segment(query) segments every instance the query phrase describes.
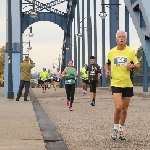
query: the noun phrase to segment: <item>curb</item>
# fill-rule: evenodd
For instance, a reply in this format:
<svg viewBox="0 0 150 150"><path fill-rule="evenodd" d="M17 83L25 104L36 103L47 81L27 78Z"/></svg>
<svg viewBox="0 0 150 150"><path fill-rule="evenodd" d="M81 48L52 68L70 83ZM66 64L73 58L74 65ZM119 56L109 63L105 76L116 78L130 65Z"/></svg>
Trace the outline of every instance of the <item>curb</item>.
<svg viewBox="0 0 150 150"><path fill-rule="evenodd" d="M32 102L33 108L35 112L40 129L41 133L43 137L44 143L45 141L45 146L47 150L68 150L68 149L61 136L56 130L56 129L54 125L50 120L48 116L45 112L44 110L38 101L37 97L35 95L32 90L31 88L30 91L30 99Z"/></svg>

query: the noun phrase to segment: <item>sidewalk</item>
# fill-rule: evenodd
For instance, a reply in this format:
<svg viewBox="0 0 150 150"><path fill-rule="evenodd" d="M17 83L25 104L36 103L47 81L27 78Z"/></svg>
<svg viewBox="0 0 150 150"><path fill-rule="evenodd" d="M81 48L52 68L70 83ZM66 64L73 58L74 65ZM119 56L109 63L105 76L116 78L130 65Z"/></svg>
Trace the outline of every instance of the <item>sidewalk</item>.
<svg viewBox="0 0 150 150"><path fill-rule="evenodd" d="M19 102L18 102L14 100L9 100L3 97L3 89L1 86L0 91L0 150L46 150L45 147L45 146L38 124L35 114L34 110L33 109L32 102L24 102L22 97Z"/></svg>

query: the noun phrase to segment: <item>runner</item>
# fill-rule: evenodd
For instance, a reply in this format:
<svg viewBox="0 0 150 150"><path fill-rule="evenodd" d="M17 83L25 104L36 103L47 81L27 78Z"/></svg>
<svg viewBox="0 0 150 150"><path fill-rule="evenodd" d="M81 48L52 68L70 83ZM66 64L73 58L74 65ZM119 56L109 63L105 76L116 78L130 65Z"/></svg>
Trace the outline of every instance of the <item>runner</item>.
<svg viewBox="0 0 150 150"><path fill-rule="evenodd" d="M62 77L66 77L65 83L65 87L67 95L67 106L69 106L69 110L71 111L73 110L72 108L72 104L74 99L75 83L75 77L79 76L77 75L77 71L76 70L73 66L73 60L69 60L68 63L68 67L66 67L62 73L61 77L62 75ZM71 96L71 100L70 98Z"/></svg>
<svg viewBox="0 0 150 150"><path fill-rule="evenodd" d="M47 86L47 88L50 89L51 87L51 80L52 74L49 68L47 74L48 72L47 82L46 80Z"/></svg>
<svg viewBox="0 0 150 150"><path fill-rule="evenodd" d="M111 49L108 54L108 58L106 61L105 69L106 73L106 77L111 77L111 85L112 93L114 100L115 107L114 114L114 127L113 131L111 135L111 139L116 140L118 136L120 140L125 140L125 136L124 129L125 121L127 117L127 110L129 105L130 99L133 95L133 85L130 76L130 71L133 69L139 70L140 69L140 65L134 52L132 48L126 45L127 39L127 37L126 32L122 31L123 30L118 30L116 34L116 38L117 46ZM110 66L111 68L111 73L110 75L109 68ZM134 64L130 63L133 61Z"/></svg>
<svg viewBox="0 0 150 150"><path fill-rule="evenodd" d="M89 77L90 93L90 97L92 101L91 104L93 106L95 106L96 90L96 88L98 83L98 79L100 79L100 78L99 74L101 73L100 66L97 64L95 64L95 58L96 57L92 56L90 58L90 64L87 68L87 72Z"/></svg>
<svg viewBox="0 0 150 150"><path fill-rule="evenodd" d="M83 87L83 96L87 94L88 84L88 75L86 69L87 71L87 64L84 64L84 67L82 68L80 72L82 77Z"/></svg>
<svg viewBox="0 0 150 150"><path fill-rule="evenodd" d="M41 88L41 82L40 71L37 76L38 83L38 87Z"/></svg>
<svg viewBox="0 0 150 150"><path fill-rule="evenodd" d="M42 84L43 92L44 93L46 93L47 84L46 83L48 75L47 70L46 72L46 68L43 68L43 70L40 74Z"/></svg>
<svg viewBox="0 0 150 150"><path fill-rule="evenodd" d="M60 82L61 74L59 70L59 68L57 68L56 72L54 74L55 80L54 82L55 92L58 88L59 90L60 84Z"/></svg>

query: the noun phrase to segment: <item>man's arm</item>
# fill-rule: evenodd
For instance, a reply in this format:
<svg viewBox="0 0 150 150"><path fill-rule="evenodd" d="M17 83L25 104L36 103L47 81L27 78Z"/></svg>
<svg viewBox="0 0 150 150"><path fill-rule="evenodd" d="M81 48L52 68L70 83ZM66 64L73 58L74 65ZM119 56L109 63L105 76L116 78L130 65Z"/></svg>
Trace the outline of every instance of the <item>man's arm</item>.
<svg viewBox="0 0 150 150"><path fill-rule="evenodd" d="M99 65L98 64L96 68L95 66L95 70L96 72L101 74L101 70Z"/></svg>
<svg viewBox="0 0 150 150"><path fill-rule="evenodd" d="M111 61L108 59L105 65L105 73L106 77L110 77L110 69Z"/></svg>
<svg viewBox="0 0 150 150"><path fill-rule="evenodd" d="M31 60L31 57L30 60L31 68L35 67L35 63Z"/></svg>

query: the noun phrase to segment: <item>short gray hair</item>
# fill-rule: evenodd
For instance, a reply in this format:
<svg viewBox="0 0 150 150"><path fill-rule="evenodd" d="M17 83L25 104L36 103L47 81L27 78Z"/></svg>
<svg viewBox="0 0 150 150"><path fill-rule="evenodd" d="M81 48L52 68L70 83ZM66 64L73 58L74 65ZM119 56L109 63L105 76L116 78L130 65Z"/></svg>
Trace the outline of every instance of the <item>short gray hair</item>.
<svg viewBox="0 0 150 150"><path fill-rule="evenodd" d="M126 32L123 30L118 30L116 34L116 39L118 35L118 33L123 32L125 33L126 39L127 37L127 32Z"/></svg>

